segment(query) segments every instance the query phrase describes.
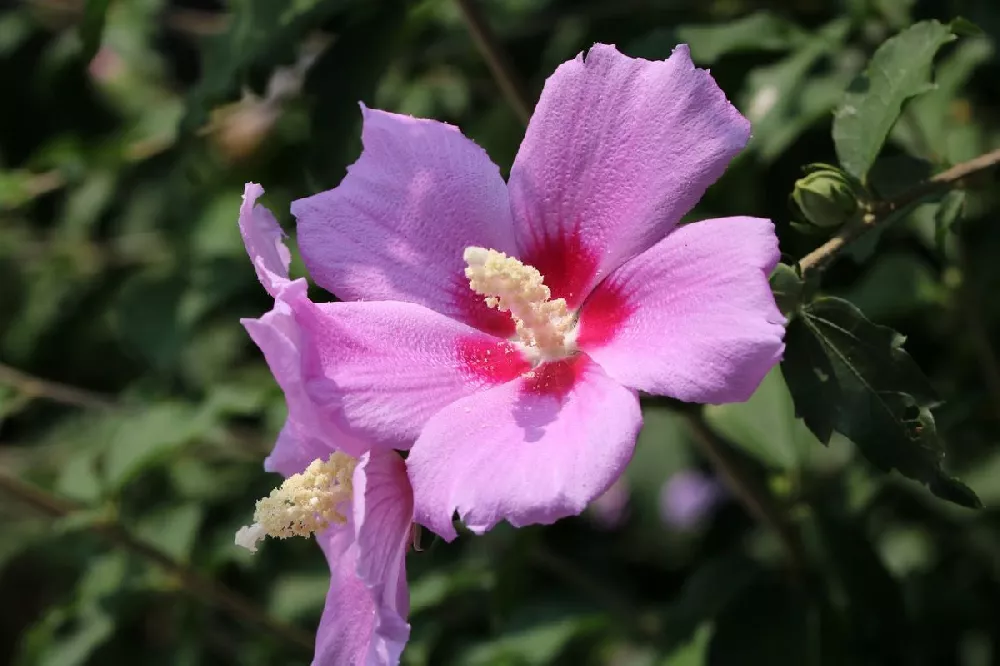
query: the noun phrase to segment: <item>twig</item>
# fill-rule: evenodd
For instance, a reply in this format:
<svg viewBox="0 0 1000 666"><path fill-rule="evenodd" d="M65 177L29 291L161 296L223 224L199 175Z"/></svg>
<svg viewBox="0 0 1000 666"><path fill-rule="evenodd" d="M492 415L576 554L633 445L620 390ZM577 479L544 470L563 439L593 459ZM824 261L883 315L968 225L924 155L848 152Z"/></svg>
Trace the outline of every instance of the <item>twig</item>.
<svg viewBox="0 0 1000 666"><path fill-rule="evenodd" d="M4 364L0 362L0 384L5 384L11 386L26 396L44 398L60 403L85 408L112 409L118 406L114 400L100 394L61 383L39 378Z"/></svg>
<svg viewBox="0 0 1000 666"><path fill-rule="evenodd" d="M474 0L455 0L468 30L508 103L512 108L522 123L526 124L530 118L533 105L526 89L494 33Z"/></svg>
<svg viewBox="0 0 1000 666"><path fill-rule="evenodd" d="M710 462L726 483L729 489L755 519L769 528L776 534L784 549L793 573L796 575L803 570L805 560L803 547L798 534L768 493L761 485L745 474L738 460L733 456L729 444L723 441L706 423L700 409L683 409L682 413L686 419L696 440Z"/></svg>
<svg viewBox="0 0 1000 666"><path fill-rule="evenodd" d="M835 236L800 260L798 264L799 270L802 275L823 269L843 248L861 236L878 227L896 212L907 207L936 192L953 187L962 187L966 178L1000 165L1000 149L998 149L957 165L922 182L895 198L870 204L871 209L859 223L845 226Z"/></svg>
<svg viewBox="0 0 1000 666"><path fill-rule="evenodd" d="M112 521L94 523L91 528L122 548L140 556L158 566L175 578L183 589L194 597L274 635L307 651L313 650L313 640L309 634L272 618L256 606L250 600L179 562L153 546L135 537L120 523ZM0 489L43 512L54 517L64 517L78 511L80 507L30 484L4 473L0 473Z"/></svg>

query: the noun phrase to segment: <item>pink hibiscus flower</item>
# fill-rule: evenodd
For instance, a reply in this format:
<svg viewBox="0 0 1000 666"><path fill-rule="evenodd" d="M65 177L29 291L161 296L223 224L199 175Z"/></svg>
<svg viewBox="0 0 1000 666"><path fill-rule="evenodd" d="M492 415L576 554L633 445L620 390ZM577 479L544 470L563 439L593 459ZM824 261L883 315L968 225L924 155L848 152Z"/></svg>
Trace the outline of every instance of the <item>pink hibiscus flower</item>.
<svg viewBox="0 0 1000 666"><path fill-rule="evenodd" d="M547 81L506 184L483 150L447 124L363 108L363 152L339 187L293 203L302 254L313 279L345 302L317 305L303 298L289 302L296 321L304 391L318 417L359 435L410 450L406 463L414 494L415 519L448 540L455 537L454 512L474 531L483 533L504 518L517 527L577 514L612 484L629 461L641 423L638 391L709 404L745 400L782 355L784 326L766 279L780 256L771 221L740 216L676 226L749 139L750 127L706 72L695 68L684 45L661 63L629 58L608 45L596 45L585 55L561 65Z"/></svg>
<svg viewBox="0 0 1000 666"><path fill-rule="evenodd" d="M260 318L243 321L285 393L289 416L264 467L288 477L282 486L257 503L253 524L238 531L235 542L255 552L257 542L268 536L280 538L315 535L330 565L331 583L316 638L314 666L391 666L397 663L409 635L405 556L410 539L413 516L413 495L402 458L390 448L373 446L344 432L317 412L303 390L299 350L300 338L290 304L305 297L306 281L288 279L289 252L282 242L282 232L268 210L253 203L263 190L252 183L246 189L240 213L240 229L261 283L275 299L274 309Z"/></svg>

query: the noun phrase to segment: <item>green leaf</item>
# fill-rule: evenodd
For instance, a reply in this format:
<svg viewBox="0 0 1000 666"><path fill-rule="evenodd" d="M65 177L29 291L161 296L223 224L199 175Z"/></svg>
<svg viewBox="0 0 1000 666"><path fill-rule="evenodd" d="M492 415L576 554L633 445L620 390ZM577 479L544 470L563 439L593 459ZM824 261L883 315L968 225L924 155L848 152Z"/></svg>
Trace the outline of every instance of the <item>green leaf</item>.
<svg viewBox="0 0 1000 666"><path fill-rule="evenodd" d="M55 489L58 494L85 503L95 503L101 498L104 489L102 480L97 468L100 450L95 448L84 448L74 452L67 462L61 466L55 485Z"/></svg>
<svg viewBox="0 0 1000 666"><path fill-rule="evenodd" d="M144 540L180 561L189 561L204 515L204 507L196 502L172 505L158 511L146 513L137 526L136 534Z"/></svg>
<svg viewBox="0 0 1000 666"><path fill-rule="evenodd" d="M707 656L708 648L712 635L712 626L706 623L699 627L690 641L670 654L662 661L661 666L702 666L707 663Z"/></svg>
<svg viewBox="0 0 1000 666"><path fill-rule="evenodd" d="M949 27L932 20L918 23L889 39L878 48L864 73L855 80L835 113L833 125L833 138L838 158L846 171L857 178L864 180L901 112L903 104L910 98L932 89L930 80L933 60L940 47L956 38Z"/></svg>
<svg viewBox="0 0 1000 666"><path fill-rule="evenodd" d="M775 268L770 277L769 282L777 304L782 313L787 315L798 309L801 301L804 287L803 281L794 267L779 263Z"/></svg>
<svg viewBox="0 0 1000 666"><path fill-rule="evenodd" d="M684 25L673 28L657 28L629 44L625 50L631 55L650 59L663 59L668 57L677 44L687 44L690 49L692 60L700 65L711 65L727 55L742 53L787 51L808 43L810 35L797 25L769 11L759 11L742 18L723 23L702 25Z"/></svg>
<svg viewBox="0 0 1000 666"><path fill-rule="evenodd" d="M306 77L304 93L314 99L313 115L323 120L313 126L312 149L305 159L309 178L314 181L314 189L324 189L333 185L342 178L346 165L356 158L360 144L360 114L357 101L370 99L377 88L377 81L407 40L406 5L399 0L390 0L382 3L366 3L350 17L349 23L331 46L319 56ZM367 55L363 58L356 57L359 51Z"/></svg>
<svg viewBox="0 0 1000 666"><path fill-rule="evenodd" d="M914 99L906 105L902 115L907 122L898 122L890 135L891 139L905 148L912 154L939 161L959 161L971 156L956 151L951 139L955 132L967 128L969 124L955 117L956 103L961 103L964 89L974 72L990 60L995 50L991 40L982 36L962 40L935 67L935 89Z"/></svg>
<svg viewBox="0 0 1000 666"><path fill-rule="evenodd" d="M110 488L119 489L143 471L167 458L181 447L207 431L211 422L189 406L178 403L162 403L125 417L116 429L104 458L104 473L106 482Z"/></svg>
<svg viewBox="0 0 1000 666"><path fill-rule="evenodd" d="M793 399L796 414L823 444L828 444L834 431L835 415L832 406L839 397L839 391L836 384L833 367L823 347L811 332L802 316L791 319L786 328L785 342L786 347L780 367Z"/></svg>
<svg viewBox="0 0 1000 666"><path fill-rule="evenodd" d="M945 195L934 215L936 244L939 250L943 250L947 237L954 225L961 217L965 208L967 194L961 190L952 190Z"/></svg>
<svg viewBox="0 0 1000 666"><path fill-rule="evenodd" d="M124 340L157 368L166 370L175 366L190 333L189 327L180 312L187 285L175 275L153 275L141 274L127 282L120 293L117 305L116 318L117 329Z"/></svg>
<svg viewBox="0 0 1000 666"><path fill-rule="evenodd" d="M81 611L76 621L68 630L62 629L58 637L53 636L51 640L44 648L37 661L33 662L39 666L82 666L87 663L91 655L112 636L115 628L115 619L95 605L86 611Z"/></svg>
<svg viewBox="0 0 1000 666"><path fill-rule="evenodd" d="M465 651L457 662L470 666L492 666L498 664L516 664L520 666L541 666L553 663L572 641L601 628L605 623L601 616L553 607L528 606L522 614L512 620L510 626L494 640L477 645Z"/></svg>
<svg viewBox="0 0 1000 666"><path fill-rule="evenodd" d="M80 27L80 35L82 43L82 58L86 61L90 61L97 52L100 47L110 0L86 0L84 7L83 17Z"/></svg>
<svg viewBox="0 0 1000 666"><path fill-rule="evenodd" d="M733 600L754 584L760 572L755 564L742 555L729 555L710 559L696 569L686 580L678 595L667 608L663 622L663 643L667 646L681 645L691 639L699 628L725 610Z"/></svg>
<svg viewBox="0 0 1000 666"><path fill-rule="evenodd" d="M775 469L794 471L804 467L818 448L816 439L803 422L795 418L794 405L779 371L776 369L769 373L747 402L705 406L704 413L707 421L721 434L748 453Z"/></svg>
<svg viewBox="0 0 1000 666"><path fill-rule="evenodd" d="M322 609L330 584L330 575L324 571L320 573L291 573L283 576L272 586L269 610L274 616L285 621L292 621L310 617Z"/></svg>
<svg viewBox="0 0 1000 666"><path fill-rule="evenodd" d="M868 270L846 291L838 293L858 307L870 319L884 322L916 314L926 308L940 303L948 296L941 284L936 268L920 254L895 251L886 251L878 256Z"/></svg>
<svg viewBox="0 0 1000 666"><path fill-rule="evenodd" d="M905 476L925 483L935 495L964 506L979 507L979 501L971 490L945 473L941 467L944 453L929 409L939 401L928 380L901 346L904 339L891 329L873 324L856 307L839 298L820 298L804 308L787 329L785 357L781 365L798 413L821 441L827 443L834 428L851 439L871 462L883 471L896 469Z"/></svg>
<svg viewBox="0 0 1000 666"><path fill-rule="evenodd" d="M780 156L802 132L828 115L842 95L853 74L848 68L836 67L824 71L820 66L841 48L850 26L848 21L839 19L830 22L788 56L773 64L754 69L748 76L746 86L740 97L740 107L753 124L753 138L750 145L765 160L770 161Z"/></svg>
<svg viewBox="0 0 1000 666"><path fill-rule="evenodd" d="M773 575L765 575L739 595L716 620L714 633L709 644L707 664L711 666L754 666L797 665L823 666L827 664L841 664L840 653L844 640L842 636L830 637L826 609L819 607L802 590L791 587Z"/></svg>
<svg viewBox="0 0 1000 666"><path fill-rule="evenodd" d="M488 591L494 584L494 577L492 572L480 567L466 566L457 570L453 567L443 571L428 571L410 584L410 613L414 615L438 606L456 595L480 591Z"/></svg>
<svg viewBox="0 0 1000 666"><path fill-rule="evenodd" d="M298 2L273 2L269 0L236 0L232 4L228 29L221 34L206 39L203 45L202 76L197 86L189 96L187 114L182 124L188 131L201 126L206 122L210 108L246 83L247 73L253 65L293 60L297 46L305 41L306 35L346 4L345 0L302 0Z"/></svg>
<svg viewBox="0 0 1000 666"><path fill-rule="evenodd" d="M913 654L906 658L906 642L904 638L906 623L906 611L900 586L885 567L861 525L847 516L835 515L817 508L811 519L803 522L803 536L822 572L822 580L828 591L827 596L850 628L850 633L854 639L863 643L862 651L867 655L878 656L877 663L914 663Z"/></svg>

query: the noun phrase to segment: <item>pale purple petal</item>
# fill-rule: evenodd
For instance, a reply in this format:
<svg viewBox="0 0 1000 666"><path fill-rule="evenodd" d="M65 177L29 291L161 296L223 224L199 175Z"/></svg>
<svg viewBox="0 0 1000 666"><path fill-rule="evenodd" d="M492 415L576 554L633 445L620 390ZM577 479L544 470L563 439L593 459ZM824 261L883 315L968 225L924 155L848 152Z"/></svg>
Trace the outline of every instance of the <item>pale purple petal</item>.
<svg viewBox="0 0 1000 666"><path fill-rule="evenodd" d="M782 356L785 320L776 307L767 279L780 257L771 221L757 218L736 217L710 220L682 226L652 248L626 263L591 294L581 312L577 344L597 361L609 375L630 388L691 402L716 403L745 401Z"/></svg>
<svg viewBox="0 0 1000 666"><path fill-rule="evenodd" d="M371 590L356 574L359 552L351 525L333 527L317 537L331 569L331 582L324 609L316 635L316 645L312 666L396 666L407 639L409 628L404 619L392 609L377 601Z"/></svg>
<svg viewBox="0 0 1000 666"><path fill-rule="evenodd" d="M297 217L299 247L313 280L343 300L396 300L420 304L481 329L507 337L514 329L509 317L486 307L482 299L469 290L462 253L467 246L482 246L512 253L515 249L507 189L498 169L480 147L462 135L457 128L443 123L363 108L364 125L362 135L364 151L337 188L292 203L292 213Z"/></svg>
<svg viewBox="0 0 1000 666"><path fill-rule="evenodd" d="M317 459L326 459L335 447L324 439L321 433L317 433L313 436L309 436L309 430L298 425L289 417L278 435L276 442L270 454L264 459L264 469L269 472L279 473L287 478L295 474L300 473L312 462Z"/></svg>
<svg viewBox="0 0 1000 666"><path fill-rule="evenodd" d="M457 536L451 520L455 510L470 529L481 534L503 519L516 526L551 523L562 517L578 514L616 480L629 461L642 420L637 395L608 377L598 365L582 354L563 361L543 364L524 377L462 399L440 411L428 422L406 461L414 493L416 521L449 540Z"/></svg>
<svg viewBox="0 0 1000 666"><path fill-rule="evenodd" d="M682 470L672 475L661 487L659 507L662 520L670 526L682 530L687 530L697 527L709 514L724 496L723 489L716 480L695 470Z"/></svg>
<svg viewBox="0 0 1000 666"><path fill-rule="evenodd" d="M411 540L411 530L413 523L413 496L404 461L395 451L371 451L361 457L354 474L354 496L353 513L359 556L357 575L373 589L381 591L384 603L397 611L400 616L405 617L409 608L405 571L405 555Z"/></svg>
<svg viewBox="0 0 1000 666"><path fill-rule="evenodd" d="M313 459L327 457L333 450L340 450L356 457L372 446L370 442L348 433L334 421L325 417L307 393L302 372L301 353L302 333L293 313L291 303L298 302L301 310L316 308L306 297L306 282L300 279L286 285L278 295L273 309L259 318L241 320L251 337L262 351L273 375L284 393L288 409L288 419L271 455L265 461L265 469L288 475L302 471Z"/></svg>
<svg viewBox="0 0 1000 666"><path fill-rule="evenodd" d="M518 350L507 341L492 336L419 305L399 302L346 302L314 306L302 300L296 308L297 321L307 334L303 351L303 366L310 398L322 407L327 419L340 421L358 432L401 449L409 447L427 421L443 407L475 391L508 381L531 368Z"/></svg>
<svg viewBox="0 0 1000 666"><path fill-rule="evenodd" d="M276 296L281 289L289 284L288 273L291 258L288 250L283 241L284 234L274 217L267 208L254 204L264 191L260 184L246 183L239 218L239 228L247 251L253 264L259 280L270 295Z"/></svg>
<svg viewBox="0 0 1000 666"><path fill-rule="evenodd" d="M556 297L564 297L572 308L578 305L600 279L629 258L657 243L701 197L750 138L750 125L726 98L708 72L693 67L686 45L678 46L668 60L654 62L626 57L612 46L596 44L589 52L561 65L547 81L511 171L509 186L521 259L539 269Z"/></svg>

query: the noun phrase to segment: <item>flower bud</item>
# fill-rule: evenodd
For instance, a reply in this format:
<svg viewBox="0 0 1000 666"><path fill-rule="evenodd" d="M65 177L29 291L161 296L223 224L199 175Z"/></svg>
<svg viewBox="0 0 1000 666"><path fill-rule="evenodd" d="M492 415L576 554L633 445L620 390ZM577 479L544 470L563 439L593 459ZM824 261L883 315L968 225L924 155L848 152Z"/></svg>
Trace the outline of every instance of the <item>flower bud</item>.
<svg viewBox="0 0 1000 666"><path fill-rule="evenodd" d="M832 168L821 168L796 181L792 197L806 219L814 225L825 228L836 227L848 222L857 212L859 207L857 190L845 174Z"/></svg>

